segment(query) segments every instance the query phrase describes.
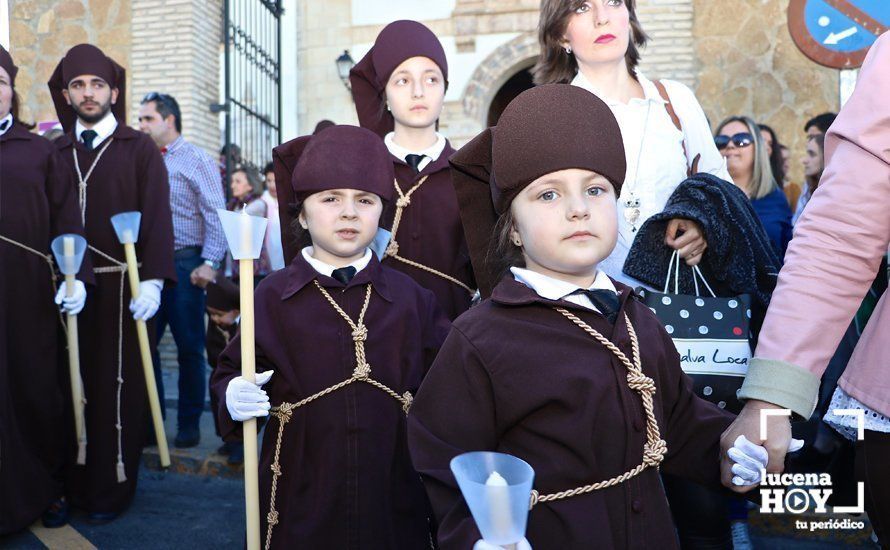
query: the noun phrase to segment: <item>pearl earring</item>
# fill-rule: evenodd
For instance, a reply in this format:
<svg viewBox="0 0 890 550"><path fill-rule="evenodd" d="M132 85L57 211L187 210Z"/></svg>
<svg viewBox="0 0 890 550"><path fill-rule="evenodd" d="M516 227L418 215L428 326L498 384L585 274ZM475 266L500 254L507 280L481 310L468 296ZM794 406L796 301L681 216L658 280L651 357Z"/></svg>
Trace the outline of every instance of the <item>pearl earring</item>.
<svg viewBox="0 0 890 550"><path fill-rule="evenodd" d="M568 54L571 54L572 52L572 48L570 46L566 46L565 48L565 52Z"/></svg>

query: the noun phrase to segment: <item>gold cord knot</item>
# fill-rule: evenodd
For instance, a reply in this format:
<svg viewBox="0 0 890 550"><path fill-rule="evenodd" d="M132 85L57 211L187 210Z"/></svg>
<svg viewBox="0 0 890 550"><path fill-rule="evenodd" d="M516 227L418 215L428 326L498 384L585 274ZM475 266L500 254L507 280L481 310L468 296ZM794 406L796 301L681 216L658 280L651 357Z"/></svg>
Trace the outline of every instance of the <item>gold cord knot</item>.
<svg viewBox="0 0 890 550"><path fill-rule="evenodd" d="M654 442L644 444L643 455L643 463L650 467L656 467L661 464L667 452L666 440L659 439Z"/></svg>
<svg viewBox="0 0 890 550"><path fill-rule="evenodd" d="M273 510L268 513L267 518L267 519L269 526L273 526L277 524L278 522L278 518L279 516L277 510Z"/></svg>
<svg viewBox="0 0 890 550"><path fill-rule="evenodd" d="M385 256L398 256L399 245L395 240L391 240L387 247L385 252Z"/></svg>
<svg viewBox="0 0 890 550"><path fill-rule="evenodd" d="M654 393L655 389L655 384L653 379L646 375L640 372L635 373L628 373L627 377L628 385L631 389L641 392L650 392Z"/></svg>
<svg viewBox="0 0 890 550"><path fill-rule="evenodd" d="M355 367L353 375L355 379L363 379L367 378L370 374L371 370L371 366L367 362L363 362Z"/></svg>
<svg viewBox="0 0 890 550"><path fill-rule="evenodd" d="M406 391L402 396L403 400L403 410L407 415L413 402L413 397L410 392Z"/></svg>
<svg viewBox="0 0 890 550"><path fill-rule="evenodd" d="M275 475L279 476L283 473L279 464L272 464L271 466L271 470Z"/></svg>
<svg viewBox="0 0 890 550"><path fill-rule="evenodd" d="M401 196L396 202L396 206L399 208L404 208L411 204L410 198L409 196Z"/></svg>
<svg viewBox="0 0 890 550"><path fill-rule="evenodd" d="M359 325L353 330L351 334L354 342L358 343L359 342L363 342L367 340L368 332L367 327L363 325Z"/></svg>
<svg viewBox="0 0 890 550"><path fill-rule="evenodd" d="M539 497L539 493L536 489L532 489L530 494L530 498L529 509L530 510L538 503Z"/></svg>

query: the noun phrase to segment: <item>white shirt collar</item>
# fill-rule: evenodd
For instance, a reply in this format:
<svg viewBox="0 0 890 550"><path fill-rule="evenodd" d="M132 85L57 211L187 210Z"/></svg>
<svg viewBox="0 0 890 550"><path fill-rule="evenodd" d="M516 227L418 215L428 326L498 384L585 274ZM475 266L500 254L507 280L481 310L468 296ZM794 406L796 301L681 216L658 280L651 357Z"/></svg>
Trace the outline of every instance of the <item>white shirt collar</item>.
<svg viewBox="0 0 890 550"><path fill-rule="evenodd" d="M544 299L557 300L564 299L592 310L599 311L592 303L586 295L573 293L579 290L578 286L525 268L511 267L510 270L516 280L528 286ZM595 279L588 290L603 289L617 293L615 286L606 274L598 269Z"/></svg>
<svg viewBox="0 0 890 550"><path fill-rule="evenodd" d="M305 260L319 273L329 277L333 275L333 271L338 268L314 258L311 254L313 250L313 246L306 246L301 252ZM372 255L370 248L368 248L362 257L354 262L350 263L349 266L354 267L357 273L364 269L370 262Z"/></svg>
<svg viewBox="0 0 890 550"><path fill-rule="evenodd" d="M406 160L406 156L410 154L420 154L426 156L420 163L418 167L421 171L430 163L439 158L445 148L446 142L445 137L437 132L436 134L437 138L436 142L431 146L423 150L417 151L413 151L399 145L394 142L394 132L389 132L384 138L384 143L392 155L404 161Z"/></svg>
<svg viewBox="0 0 890 550"><path fill-rule="evenodd" d="M91 129L97 132L97 136L93 142L93 149L97 148L101 143L111 136L117 127L118 123L111 110L97 123ZM83 142L81 135L83 131L87 129L78 117L75 127L75 135L78 142Z"/></svg>
<svg viewBox="0 0 890 550"><path fill-rule="evenodd" d="M646 102L666 103L659 93L653 82L646 78L638 69L636 72L637 79L643 89L644 95L644 99L632 98L631 101ZM609 106L622 105L620 101L604 97L602 93L586 78L580 70L579 70L571 82L572 85L588 90L602 100Z"/></svg>
<svg viewBox="0 0 890 550"><path fill-rule="evenodd" d="M0 128L6 123L4 128L0 129L0 136L4 135L8 131L10 130L13 124L13 118L11 113L9 113L0 120Z"/></svg>

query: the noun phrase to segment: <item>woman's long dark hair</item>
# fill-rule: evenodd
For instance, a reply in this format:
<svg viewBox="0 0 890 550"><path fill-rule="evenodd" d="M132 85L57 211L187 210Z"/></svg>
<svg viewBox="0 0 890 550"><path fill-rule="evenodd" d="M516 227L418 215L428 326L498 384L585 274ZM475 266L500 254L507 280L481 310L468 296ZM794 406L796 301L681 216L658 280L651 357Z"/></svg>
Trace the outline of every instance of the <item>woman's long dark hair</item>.
<svg viewBox="0 0 890 550"><path fill-rule="evenodd" d="M771 151L769 157L770 165L775 181L780 188L784 187L785 176L784 167L781 150L782 145L779 141L776 133L771 127L765 124L758 124L760 129L770 134L772 142Z"/></svg>

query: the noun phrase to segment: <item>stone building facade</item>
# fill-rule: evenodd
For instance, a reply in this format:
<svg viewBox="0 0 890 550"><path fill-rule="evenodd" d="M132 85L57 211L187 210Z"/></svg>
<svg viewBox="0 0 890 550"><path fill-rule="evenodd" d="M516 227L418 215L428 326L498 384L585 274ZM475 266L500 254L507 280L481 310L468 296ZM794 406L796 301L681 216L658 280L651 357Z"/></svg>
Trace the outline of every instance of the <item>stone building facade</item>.
<svg viewBox="0 0 890 550"><path fill-rule="evenodd" d="M127 69L127 100L130 106L128 124L135 126L139 102L147 92L158 91L175 96L182 109L184 136L216 156L220 146L219 115L210 112L209 105L218 101L222 0L61 0L12 0L10 4L10 29L11 51L20 69L16 88L22 98L22 118L36 122L57 120L46 83L57 63L70 47L83 42L93 43Z"/></svg>
<svg viewBox="0 0 890 550"><path fill-rule="evenodd" d="M392 20L406 18L421 20L439 35L449 57L450 79L441 129L458 146L476 134L517 90L529 84L525 73L539 53L536 34L540 0L295 0L285 4L296 23L283 34L284 139L311 132L317 121L326 118L342 123L356 123L350 93L338 77L335 60L346 49L356 61L367 52L380 29ZM95 43L128 68L128 85L133 125L139 100L147 91L163 91L175 95L182 105L185 136L212 151L219 150L220 116L210 112L209 105L219 101L222 0L10 0L12 54L23 68L18 80L26 119L41 121L55 118L45 83L59 58L70 46L86 40ZM838 73L808 61L793 45L785 23L788 0L637 0L637 12L651 40L642 57L641 70L650 78L673 78L693 87L713 124L732 114L748 114L773 126L793 152L792 177L801 180L802 126L807 117L838 108Z"/></svg>

